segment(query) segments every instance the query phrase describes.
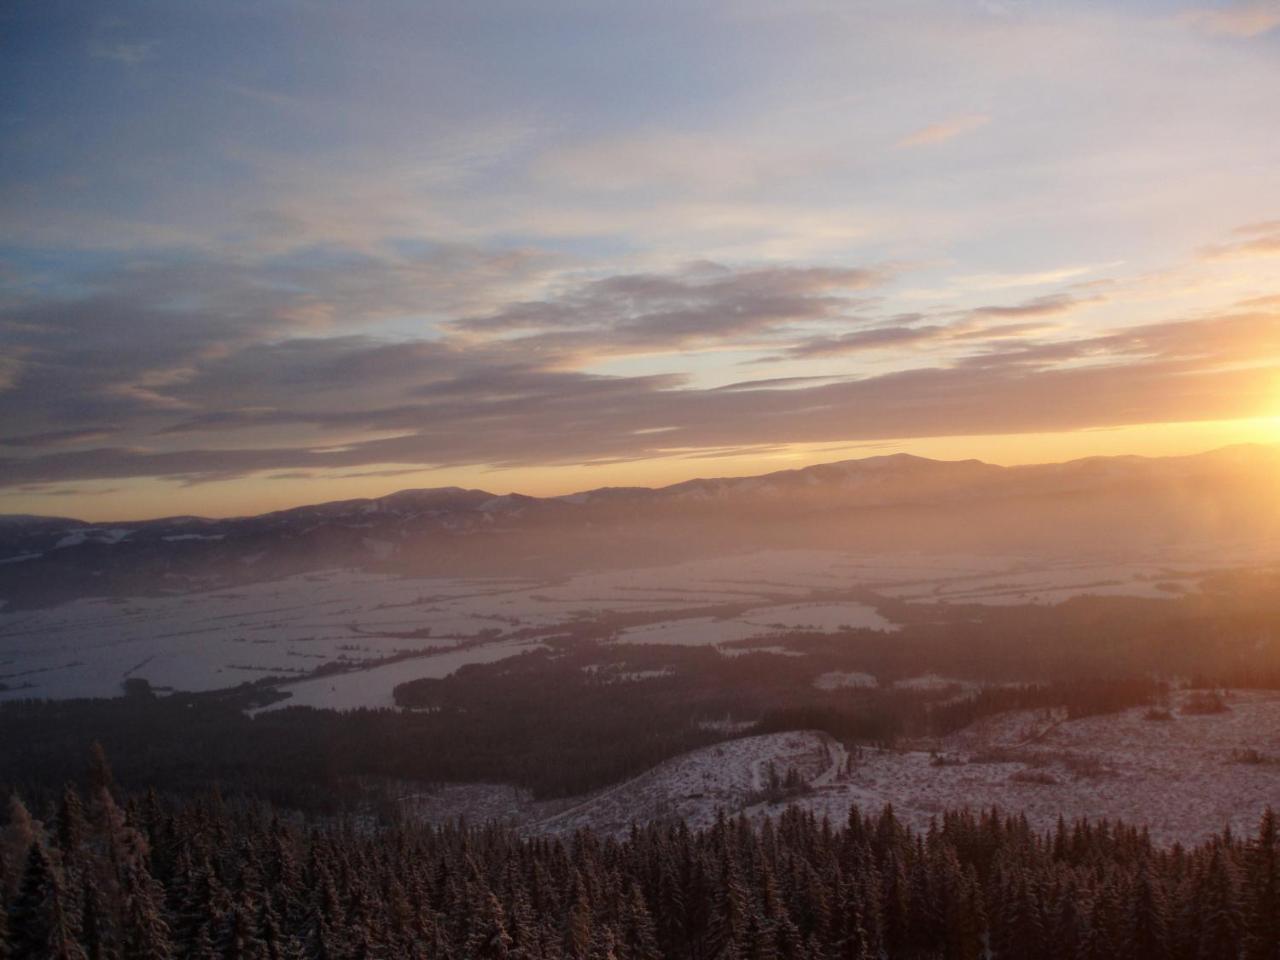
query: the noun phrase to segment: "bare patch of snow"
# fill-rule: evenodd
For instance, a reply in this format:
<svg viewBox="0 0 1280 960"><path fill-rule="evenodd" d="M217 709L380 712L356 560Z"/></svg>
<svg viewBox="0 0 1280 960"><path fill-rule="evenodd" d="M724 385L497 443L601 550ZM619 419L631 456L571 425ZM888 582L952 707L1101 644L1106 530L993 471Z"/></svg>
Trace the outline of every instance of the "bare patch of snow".
<svg viewBox="0 0 1280 960"><path fill-rule="evenodd" d="M817 689L827 691L845 688L864 689L878 687L877 678L867 673L856 672L831 671L822 674L814 679L814 685Z"/></svg>

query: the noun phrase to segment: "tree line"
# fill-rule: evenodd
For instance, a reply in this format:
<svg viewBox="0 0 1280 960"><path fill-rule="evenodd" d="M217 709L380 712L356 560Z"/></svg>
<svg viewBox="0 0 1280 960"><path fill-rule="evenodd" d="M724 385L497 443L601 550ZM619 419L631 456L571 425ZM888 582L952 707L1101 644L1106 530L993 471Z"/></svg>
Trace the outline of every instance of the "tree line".
<svg viewBox="0 0 1280 960"><path fill-rule="evenodd" d="M838 826L796 809L757 823L722 816L705 830L674 822L637 826L620 839L582 831L565 838L520 835L493 825L428 826L399 819L305 818L262 803L225 800L216 793L183 800L121 794L99 752L84 791L69 786L56 802L34 814L15 796L0 838L0 956L8 960L171 960L321 960L325 958L431 958L435 960L810 960L1037 958L1048 960L1276 960L1280 955L1280 831L1270 810L1248 839L1225 831L1192 848L1157 848L1142 830L1119 823L1081 821L1038 833L1020 816L953 810L919 833L904 826L891 810L853 811Z"/></svg>
<svg viewBox="0 0 1280 960"><path fill-rule="evenodd" d="M16 701L0 705L0 797L14 788L37 801L79 774L80 759L95 739L103 743L125 782L153 784L162 791L201 791L211 782L266 797L277 804L328 813L363 801L378 782L505 782L528 788L539 798L576 796L640 774L668 758L724 740L731 735L714 722L731 717L745 734L820 729L849 744L891 745L897 738L944 734L986 716L1008 710L1061 707L1076 715L1145 704L1164 690L1148 677L1113 676L994 688L956 699L954 691L893 688L819 690L813 683L825 665L763 652L728 657L712 649L579 642L554 650L531 652L499 662L467 666L447 678L411 681L396 689L404 710L328 711L288 707L249 716L259 689L155 697L148 690L112 700Z"/></svg>

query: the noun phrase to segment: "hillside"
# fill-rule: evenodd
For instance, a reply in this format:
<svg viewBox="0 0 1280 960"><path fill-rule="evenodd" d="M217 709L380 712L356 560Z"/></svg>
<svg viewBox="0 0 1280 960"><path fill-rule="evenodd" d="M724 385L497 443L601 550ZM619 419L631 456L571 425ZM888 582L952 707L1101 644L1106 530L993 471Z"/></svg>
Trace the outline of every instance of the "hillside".
<svg viewBox="0 0 1280 960"><path fill-rule="evenodd" d="M1059 464L1005 468L974 461L937 461L903 455L854 460L744 478L699 479L663 488L605 488L549 499L454 488L403 491L380 498L324 503L256 516L222 519L190 517L92 524L63 518L0 517L0 596L9 610L50 605L79 597L155 595L268 580L322 569L347 568L415 575L542 576L767 548L821 547L869 551L991 552L1026 551L1052 555L1103 554L1185 543L1280 537L1280 512L1273 493L1280 467L1280 447L1234 447L1190 458L1098 458Z"/></svg>

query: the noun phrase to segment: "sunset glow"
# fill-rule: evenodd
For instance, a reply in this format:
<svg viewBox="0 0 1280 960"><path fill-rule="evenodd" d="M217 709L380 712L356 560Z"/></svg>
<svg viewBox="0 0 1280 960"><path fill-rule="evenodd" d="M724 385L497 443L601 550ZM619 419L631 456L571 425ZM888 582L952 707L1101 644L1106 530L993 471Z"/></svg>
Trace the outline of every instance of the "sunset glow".
<svg viewBox="0 0 1280 960"><path fill-rule="evenodd" d="M419 486L455 485L536 494L764 471L890 451L1009 464L1118 453L1177 454L1280 439L1280 123L1280 19L1268 4L700 3L657 9L568 5L114 5L109 17L92 5L23 5L3 14L0 63L6 148L0 174L0 473L4 511L108 519L186 513L226 515Z"/></svg>
<svg viewBox="0 0 1280 960"><path fill-rule="evenodd" d="M0 5L0 960L131 958L566 960L1280 959L1280 0L113 0L31 0Z"/></svg>

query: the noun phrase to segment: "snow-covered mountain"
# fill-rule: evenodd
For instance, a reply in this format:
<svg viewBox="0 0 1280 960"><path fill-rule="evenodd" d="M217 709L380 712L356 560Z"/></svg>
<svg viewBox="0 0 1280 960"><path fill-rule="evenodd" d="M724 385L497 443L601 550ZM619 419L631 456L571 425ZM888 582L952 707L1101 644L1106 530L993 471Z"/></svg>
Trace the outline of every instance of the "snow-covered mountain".
<svg viewBox="0 0 1280 960"><path fill-rule="evenodd" d="M0 596L11 609L78 597L184 591L341 566L419 573L468 575L555 574L587 566L662 560L713 550L816 545L862 550L1010 550L1133 549L1189 539L1279 536L1280 447L1246 446L1181 458L1095 458L1060 464L1000 467L973 460L941 462L902 454L846 461L750 477L697 479L661 488L603 488L551 499L450 488L400 491L380 498L329 502L249 517L218 519L187 517L96 524L67 518L0 516Z"/></svg>

